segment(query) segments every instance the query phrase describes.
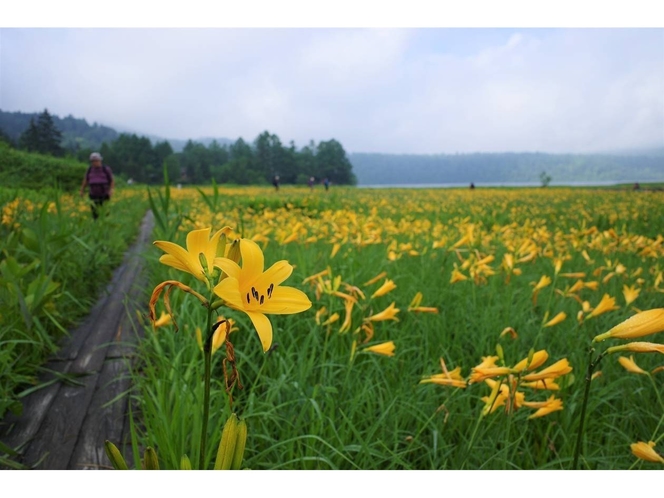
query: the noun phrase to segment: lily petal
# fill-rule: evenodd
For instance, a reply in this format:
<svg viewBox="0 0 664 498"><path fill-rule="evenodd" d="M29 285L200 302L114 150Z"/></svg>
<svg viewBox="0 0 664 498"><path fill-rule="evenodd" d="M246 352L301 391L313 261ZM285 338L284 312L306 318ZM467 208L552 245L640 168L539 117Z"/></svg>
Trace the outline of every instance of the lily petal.
<svg viewBox="0 0 664 498"><path fill-rule="evenodd" d="M260 308L261 312L271 314L291 314L305 311L311 307L311 303L305 293L297 289L290 287L279 286L275 288L271 298L266 301Z"/></svg>
<svg viewBox="0 0 664 498"><path fill-rule="evenodd" d="M263 313L257 312L245 311L251 320L258 334L264 351L265 352L269 349L272 343L272 337L273 335L271 322L269 320Z"/></svg>

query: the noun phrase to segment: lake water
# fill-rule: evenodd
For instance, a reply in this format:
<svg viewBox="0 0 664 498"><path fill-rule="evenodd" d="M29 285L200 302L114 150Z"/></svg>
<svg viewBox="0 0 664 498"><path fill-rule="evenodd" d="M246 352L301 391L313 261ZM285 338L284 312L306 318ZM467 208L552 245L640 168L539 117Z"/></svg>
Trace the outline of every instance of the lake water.
<svg viewBox="0 0 664 498"><path fill-rule="evenodd" d="M470 183L441 183L419 184L414 183L412 184L387 184L357 185L358 188L376 189L387 188L405 188L418 189L429 188L433 189L438 188L469 188ZM621 184L628 184L631 182L603 181L580 181L558 182L553 181L548 185L554 186L592 187L603 186L611 186ZM505 187L540 187L542 182L476 182L474 186L478 188ZM639 183L648 183L648 181L639 181Z"/></svg>

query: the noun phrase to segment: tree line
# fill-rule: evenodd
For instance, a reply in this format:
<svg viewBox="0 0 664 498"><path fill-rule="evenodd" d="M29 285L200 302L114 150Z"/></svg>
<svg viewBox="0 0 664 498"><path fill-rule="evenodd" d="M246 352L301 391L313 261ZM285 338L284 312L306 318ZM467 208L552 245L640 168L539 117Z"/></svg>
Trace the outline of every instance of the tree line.
<svg viewBox="0 0 664 498"><path fill-rule="evenodd" d="M63 134L48 111L44 110L36 119L31 118L25 130L14 140L5 131L4 140L23 150L61 157L66 155L87 163L90 152L98 150L104 158L103 162L111 167L115 174L141 183L158 183L162 181L164 168L173 182L197 184L206 183L213 179L218 183L249 184L269 184L277 175L281 184L306 184L312 176L316 182L325 179L337 184L356 184L351 164L342 145L334 139L317 143L313 141L299 150L292 141L286 147L276 134L265 131L249 144L241 138L229 144L223 144L213 141L207 145L191 140L187 141L181 152L175 152L169 142L165 140L153 143L148 137L131 134L118 134L111 140L103 141L99 147L81 146L82 140L64 143ZM2 113L2 116L22 113Z"/></svg>

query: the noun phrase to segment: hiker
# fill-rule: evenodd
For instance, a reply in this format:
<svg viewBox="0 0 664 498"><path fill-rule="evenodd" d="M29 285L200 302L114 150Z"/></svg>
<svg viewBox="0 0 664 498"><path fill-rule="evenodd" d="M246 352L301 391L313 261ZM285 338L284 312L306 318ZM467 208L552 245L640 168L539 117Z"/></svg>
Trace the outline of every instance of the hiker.
<svg viewBox="0 0 664 498"><path fill-rule="evenodd" d="M80 191L80 195L84 196L84 190L88 185L89 189L89 196L91 204L93 219L97 219L99 215L98 210L104 203L110 199L113 194L114 184L114 178L110 167L102 164L102 156L97 152L93 152L90 156L90 166L87 171L83 180Z"/></svg>
<svg viewBox="0 0 664 498"><path fill-rule="evenodd" d="M323 181L326 192L327 191L329 190L330 182L330 180L326 177Z"/></svg>
<svg viewBox="0 0 664 498"><path fill-rule="evenodd" d="M275 175L272 182L274 186L276 191L280 190L279 189L279 179L280 181L279 175Z"/></svg>

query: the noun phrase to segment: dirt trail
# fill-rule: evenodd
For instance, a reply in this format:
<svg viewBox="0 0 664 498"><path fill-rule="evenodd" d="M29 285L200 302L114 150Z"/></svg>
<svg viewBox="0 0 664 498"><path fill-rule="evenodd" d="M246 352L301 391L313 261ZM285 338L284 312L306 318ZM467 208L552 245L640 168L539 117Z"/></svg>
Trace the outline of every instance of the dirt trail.
<svg viewBox="0 0 664 498"><path fill-rule="evenodd" d="M55 382L28 395L23 401L24 409L21 417L8 416L0 426L0 441L20 452L22 464L37 469L88 469L107 468L111 465L104 453L104 440L112 440L126 456L130 455L126 396L122 396L130 387L129 364L132 360L132 350L142 330L136 324L136 309L144 310L145 304L138 302L146 284L141 253L148 243L154 223L152 213L148 212L142 222L137 239L128 250L120 267L116 269L107 290L83 321L62 344L61 349L44 367L56 373L48 373L40 377L39 383ZM57 372L73 375L76 383L59 381Z"/></svg>

